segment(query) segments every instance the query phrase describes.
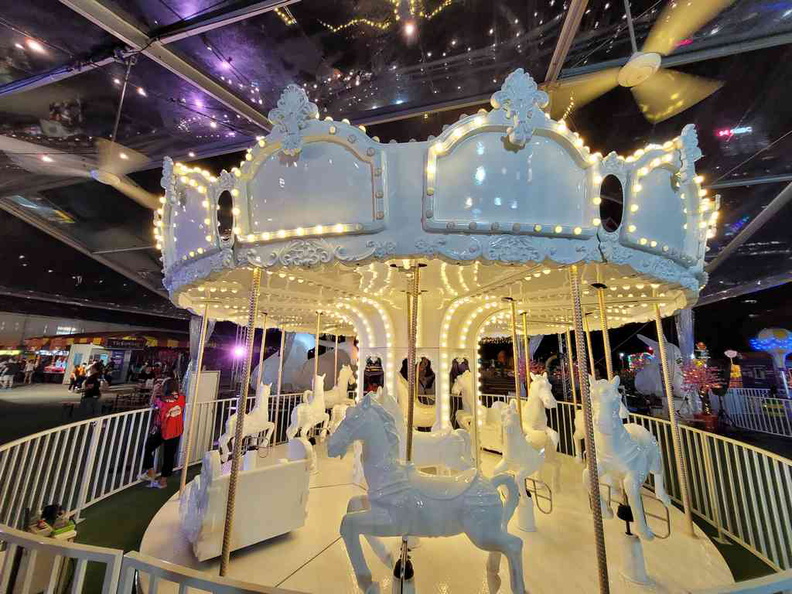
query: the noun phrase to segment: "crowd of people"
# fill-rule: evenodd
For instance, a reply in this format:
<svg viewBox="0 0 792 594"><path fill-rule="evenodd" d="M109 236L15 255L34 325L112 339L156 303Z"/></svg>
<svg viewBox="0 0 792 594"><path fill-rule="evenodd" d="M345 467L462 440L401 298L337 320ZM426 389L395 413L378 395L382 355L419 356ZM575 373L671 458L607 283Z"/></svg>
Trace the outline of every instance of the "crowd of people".
<svg viewBox="0 0 792 594"><path fill-rule="evenodd" d="M0 389L12 389L16 380L21 376L22 384L29 385L33 383L34 375L40 367L36 360L10 357L0 362Z"/></svg>

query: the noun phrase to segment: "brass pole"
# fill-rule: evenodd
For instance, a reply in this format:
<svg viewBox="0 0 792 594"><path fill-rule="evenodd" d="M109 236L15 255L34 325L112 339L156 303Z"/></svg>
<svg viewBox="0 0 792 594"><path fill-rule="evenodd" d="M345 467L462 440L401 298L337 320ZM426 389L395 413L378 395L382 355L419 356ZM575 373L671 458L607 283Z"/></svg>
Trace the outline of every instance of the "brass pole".
<svg viewBox="0 0 792 594"><path fill-rule="evenodd" d="M680 492L685 518L685 530L688 535L693 536L694 532L692 515L687 480L687 462L681 444L678 423L673 401L673 390L667 356L664 333L662 327L662 320L659 305L655 302L654 307L655 320L660 356L663 381L669 414L673 449L677 473L679 480Z"/></svg>
<svg viewBox="0 0 792 594"><path fill-rule="evenodd" d="M606 285L595 282L594 286L597 292L603 345L605 355L606 371L608 380L612 379L614 374L613 370L612 357L609 338L609 329L605 299L605 293Z"/></svg>
<svg viewBox="0 0 792 594"><path fill-rule="evenodd" d="M319 369L319 359L320 335L321 327L322 311L317 311L315 338L315 349L314 372L313 371L314 378L312 382L314 392L318 388L314 384L318 375Z"/></svg>
<svg viewBox="0 0 792 594"><path fill-rule="evenodd" d="M523 424L522 409L521 388L519 376L519 364L518 360L519 348L519 344L517 340L516 319L517 315L516 310L516 301L511 297L506 297L502 299L510 303L511 315L511 328L513 351L513 365L515 392L515 396L517 403L517 409L520 420L520 429L524 434Z"/></svg>
<svg viewBox="0 0 792 594"><path fill-rule="evenodd" d="M333 386L337 386L338 376L338 350L339 338L338 334L335 334L334 359L334 369Z"/></svg>
<svg viewBox="0 0 792 594"><path fill-rule="evenodd" d="M183 457L180 479L179 495L181 496L186 484L186 479L190 456L193 443L193 431L195 421L198 411L197 402L198 386L200 379L200 375L203 363L203 358L208 328L208 302L205 302L203 312L196 365L194 372L194 378L190 387L190 398L189 402L190 408L189 420L187 429L186 444Z"/></svg>
<svg viewBox="0 0 792 594"><path fill-rule="evenodd" d="M601 594L609 594L609 585L607 561L603 526L596 452L596 446L594 436L589 382L585 379L586 371L583 317L581 302L580 284L578 274L578 266L572 265L570 273L570 281L573 305L573 314L577 347L578 371L581 381L581 400L584 414L585 432L586 461L588 473L590 504L593 516L596 552L597 556L599 580L599 590Z"/></svg>
<svg viewBox="0 0 792 594"><path fill-rule="evenodd" d="M420 265L414 265L411 270L411 274L408 278L410 282L409 295L411 305L409 311L408 334L408 374L409 394L407 418L406 461L411 462L412 454L415 401L417 397L416 349L418 301L420 290Z"/></svg>
<svg viewBox="0 0 792 594"><path fill-rule="evenodd" d="M527 327L527 320L528 312L526 311L520 313L522 319L523 341L523 346L525 354L525 367L526 389L526 396L529 395L531 382L530 363L531 358L529 337Z"/></svg>
<svg viewBox="0 0 792 594"><path fill-rule="evenodd" d="M267 329L265 324L262 328L262 336L261 340L259 358L258 369L259 371L257 381L257 385L263 384L263 368L266 338Z"/></svg>
<svg viewBox="0 0 792 594"><path fill-rule="evenodd" d="M588 354L588 362L591 375L596 378L596 371L594 362L594 358L591 338L589 326L587 317L584 314L583 319L586 345ZM585 379L584 377L580 380L582 381Z"/></svg>
<svg viewBox="0 0 792 594"><path fill-rule="evenodd" d="M285 328L281 328L281 337L279 349L279 362L277 382L277 396L275 410L275 415L276 431L279 431L280 427L280 409L282 388L283 370L284 365L286 332ZM270 446L272 447L278 438L278 434L276 433L275 438L270 440Z"/></svg>
<svg viewBox="0 0 792 594"><path fill-rule="evenodd" d="M577 375L574 368L574 359L570 331L566 329L565 334L567 347L567 351L569 374L572 388L573 402L574 407L576 410L578 405L575 381Z"/></svg>
<svg viewBox="0 0 792 594"><path fill-rule="evenodd" d="M227 502L222 544L220 576L224 576L227 574L230 557L235 505L236 492L243 436L243 429L251 372L253 343L255 334L255 326L258 308L261 273L261 269L256 267L253 271L249 304L246 344L245 362L243 382L237 404L236 425L229 480Z"/></svg>

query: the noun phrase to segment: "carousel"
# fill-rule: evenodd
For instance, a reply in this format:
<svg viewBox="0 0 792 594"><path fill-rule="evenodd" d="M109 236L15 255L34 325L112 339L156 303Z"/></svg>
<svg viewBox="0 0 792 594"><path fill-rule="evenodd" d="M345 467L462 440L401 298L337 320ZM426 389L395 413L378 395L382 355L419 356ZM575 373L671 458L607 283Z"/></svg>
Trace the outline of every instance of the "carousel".
<svg viewBox="0 0 792 594"><path fill-rule="evenodd" d="M203 320L193 328L204 346L210 321L227 320L244 327L247 354L236 411L251 411L228 419L219 450L204 454L200 473L154 517L141 546L143 553L203 571L273 587L306 592L468 592L633 591L643 588L682 592L733 582L729 569L709 539L693 524L685 456L674 414L670 420L670 440L663 449L647 427L628 422L610 356L608 329L630 323L655 321L669 411L675 409L661 320L693 305L707 279L703 269L706 240L717 219L718 200L708 197L694 168L701 155L693 125L684 126L679 136L625 155L592 153L584 139L544 112L548 97L521 68L509 75L491 99L492 109L468 115L422 142L385 143L346 121L323 118L300 87L289 85L269 115L274 129L249 149L238 167L217 174L166 159L155 228L171 300ZM320 334L354 337L359 348L356 376L347 367L328 378L315 371L313 386L281 414L281 386L257 382L251 357L257 327L309 333ZM508 335L514 347L509 394L493 399L481 392L479 341L491 335ZM552 390L547 374L530 371L532 341L542 336L558 341L564 366L571 367L570 403ZM606 375L595 378L590 356L592 339L605 341ZM367 360L382 367L377 381L363 376ZM422 380L430 365L435 379L430 391ZM192 418L187 423L187 452L194 437ZM561 453L572 442L577 456Z"/></svg>

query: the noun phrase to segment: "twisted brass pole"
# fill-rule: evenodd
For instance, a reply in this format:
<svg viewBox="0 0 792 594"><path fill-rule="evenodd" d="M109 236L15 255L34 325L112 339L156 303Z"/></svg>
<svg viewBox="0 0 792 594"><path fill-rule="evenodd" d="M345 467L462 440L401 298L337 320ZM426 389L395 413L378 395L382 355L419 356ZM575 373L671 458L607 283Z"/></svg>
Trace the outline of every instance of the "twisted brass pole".
<svg viewBox="0 0 792 594"><path fill-rule="evenodd" d="M680 492L685 518L684 528L687 534L693 536L694 532L693 523L687 479L687 462L681 444L678 423L673 401L673 388L667 356L664 333L662 327L662 320L659 305L655 302L654 307L655 322L659 347L664 389L668 407L673 449L677 474L679 480Z"/></svg>
<svg viewBox="0 0 792 594"><path fill-rule="evenodd" d="M591 376L596 378L596 374L590 331L588 322L587 317L583 314L583 319L585 338L588 356L588 363L590 371ZM585 378L581 378L582 382Z"/></svg>
<svg viewBox="0 0 792 594"><path fill-rule="evenodd" d="M253 344L258 307L261 272L261 268L254 268L249 303L244 373L243 382L237 402L235 435L231 461L231 469L229 479L227 502L222 544L220 576L226 576L230 558L236 493L243 435L243 429L251 372Z"/></svg>
<svg viewBox="0 0 792 594"><path fill-rule="evenodd" d="M609 329L605 299L605 285L598 283L594 285L597 293L603 345L605 356L607 379L609 380L613 378L613 371L612 356L609 339Z"/></svg>
<svg viewBox="0 0 792 594"><path fill-rule="evenodd" d="M506 297L502 299L510 303L511 315L511 330L513 350L513 367L515 391L515 396L517 403L517 409L520 420L520 429L524 434L522 411L522 404L519 374L519 362L518 358L519 350L519 344L517 340L516 319L517 315L516 310L516 301L511 297Z"/></svg>
<svg viewBox="0 0 792 594"><path fill-rule="evenodd" d="M315 339L315 349L314 372L314 379L312 383L314 392L317 388L315 382L318 375L319 369L319 359L320 335L321 327L322 311L317 311Z"/></svg>
<svg viewBox="0 0 792 594"><path fill-rule="evenodd" d="M530 351L530 345L527 327L527 321L528 311L521 312L523 336L523 346L525 354L525 366L526 398L530 391L531 380L530 367L531 354Z"/></svg>
<svg viewBox="0 0 792 594"><path fill-rule="evenodd" d="M208 302L205 302L204 307L198 349L198 355L192 381L190 387L190 398L189 403L190 409L186 440L186 445L183 456L179 491L180 497L185 487L187 472L190 460L190 456L193 443L193 435L195 419L198 411L197 402L198 386L200 379L200 375L203 363L203 358L208 328Z"/></svg>
<svg viewBox="0 0 792 594"><path fill-rule="evenodd" d="M409 463L412 458L414 415L415 400L417 399L417 385L416 352L418 303L420 288L420 265L413 265L409 279L410 285L408 292L411 305L409 309L408 334L408 373L409 395L407 417L406 459Z"/></svg>
<svg viewBox="0 0 792 594"><path fill-rule="evenodd" d="M598 567L599 589L601 594L609 594L609 581L600 496L599 479L597 467L596 447L594 435L589 383L586 379L586 349L584 341L583 314L581 304L580 285L577 266L572 265L570 273L570 281L573 305L573 314L577 347L578 371L580 378L581 398L585 427L585 437L586 461L588 472L590 503L593 516L595 543Z"/></svg>
<svg viewBox="0 0 792 594"><path fill-rule="evenodd" d="M335 343L334 348L334 367L333 386L337 386L338 376L338 351L339 337L336 332L334 339ZM344 387L344 391L346 392L346 387ZM345 393L344 397L346 397L346 393Z"/></svg>
<svg viewBox="0 0 792 594"><path fill-rule="evenodd" d="M570 331L566 329L565 334L567 348L568 366L570 379L572 388L573 405L576 410L578 405L577 398L577 394L575 382L576 376L576 372L574 368L574 359Z"/></svg>

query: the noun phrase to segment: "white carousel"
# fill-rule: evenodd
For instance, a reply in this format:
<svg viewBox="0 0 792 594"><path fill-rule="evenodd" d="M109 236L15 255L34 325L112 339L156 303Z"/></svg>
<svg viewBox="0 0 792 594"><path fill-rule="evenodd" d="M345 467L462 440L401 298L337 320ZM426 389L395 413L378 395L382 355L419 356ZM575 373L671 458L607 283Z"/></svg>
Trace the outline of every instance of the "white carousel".
<svg viewBox="0 0 792 594"><path fill-rule="evenodd" d="M660 478L664 467L683 468L684 458L655 456L651 438L615 426L610 386L579 384L580 432L585 435L588 497L580 479L584 467L558 452L559 436L545 416L556 404L546 376L530 375L529 386L520 385L518 369L512 399L491 410L479 401L478 342L493 316L510 318L516 346L516 311L523 311L523 338L575 330L580 377L587 377L583 315L592 313L585 332L633 322L657 321L693 304L707 279L702 267L707 235L716 220L717 205L702 189L693 164L701 156L693 127L685 126L680 136L625 156L592 152L581 137L542 111L548 99L527 73L517 69L491 99L493 109L466 116L424 142L384 144L349 122L323 118L299 87L290 84L269 116L274 129L249 150L240 166L218 176L180 163L164 162L164 201L155 221L168 291L176 304L206 318L233 321L248 328L248 353L257 326L316 332L355 335L359 351L356 379L344 371L330 398L320 375L290 416L289 445L272 445L273 429L254 407L255 439L273 453L258 465L289 464L302 460L310 477L304 526L229 556L237 529L248 520L235 509L234 490L246 480L239 468L244 430L238 418L227 427L234 430L221 574L300 591L368 591L403 578L390 564L409 547L417 589L457 592L511 590L562 591L630 591L631 585L617 576L620 567L636 561L635 547L614 547L625 532L622 521L601 522L614 500L632 504L651 579L672 592L732 581L725 564L705 537L694 539L684 480L678 498L685 512L670 509L671 539L653 541L640 505L642 484L648 473ZM213 560L200 564L179 547L153 537L155 525L178 538L177 501L155 518L142 551L213 572ZM609 175L624 187L622 221L603 223L601 187ZM555 494L552 513L528 521L514 510L531 506L531 483ZM384 374L379 397L369 394L364 362L380 361ZM354 456L335 460L355 443L362 448L363 480L353 475ZM452 393L463 397L458 429L452 429ZM280 509L263 495L256 505L276 517ZM678 567L694 557L707 562L689 570ZM228 233L218 227L223 215L234 219ZM346 388L356 380L357 403L346 396ZM669 501L656 479L660 507ZM499 570L499 555L508 557L508 569ZM246 406L247 380L237 408ZM626 572L628 578L641 582L640 571ZM575 572L561 571L561 562L577 567ZM366 536L373 549L363 548L359 536Z"/></svg>

